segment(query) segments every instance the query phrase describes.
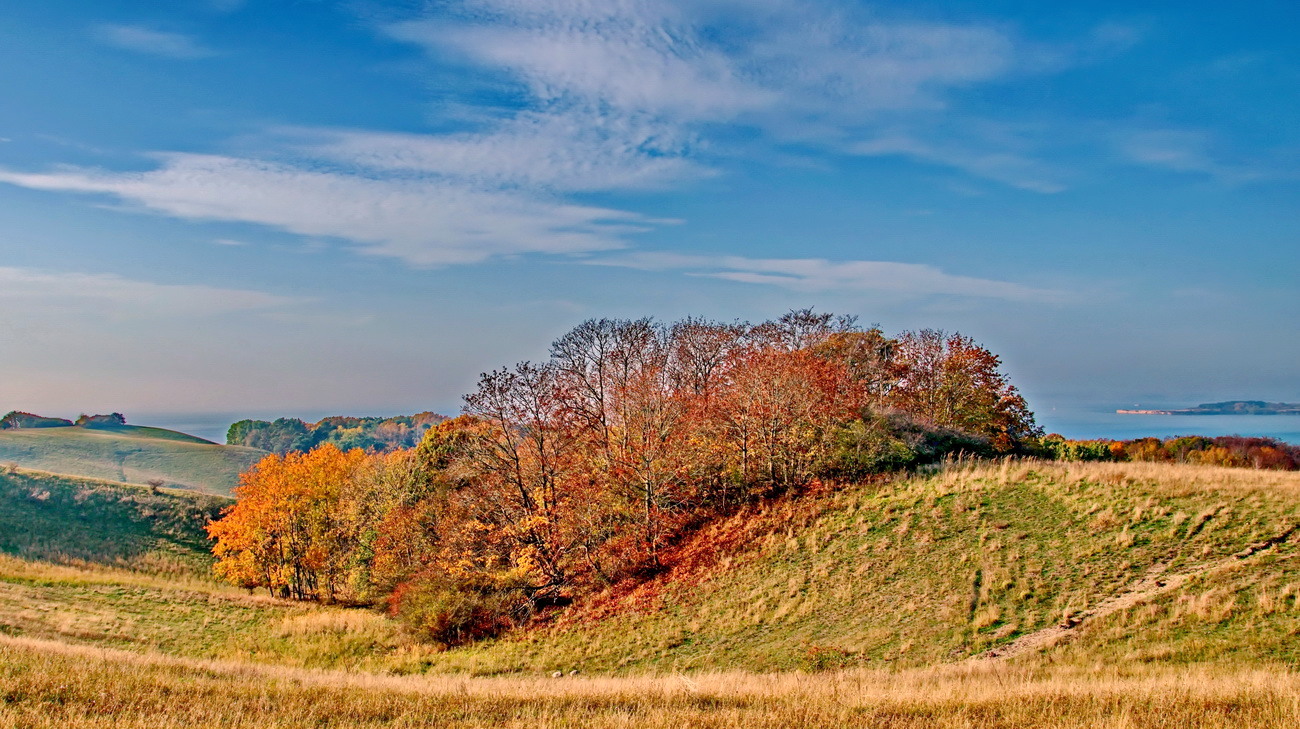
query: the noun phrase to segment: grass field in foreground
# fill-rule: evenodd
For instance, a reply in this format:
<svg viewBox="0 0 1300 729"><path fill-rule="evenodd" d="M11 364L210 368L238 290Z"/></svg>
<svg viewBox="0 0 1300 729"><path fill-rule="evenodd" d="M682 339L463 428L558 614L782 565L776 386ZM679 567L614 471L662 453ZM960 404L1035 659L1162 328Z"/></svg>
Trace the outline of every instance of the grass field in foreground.
<svg viewBox="0 0 1300 729"><path fill-rule="evenodd" d="M165 486L228 496L237 483L239 474L267 454L262 450L238 446L219 445L175 431L137 426L108 428L71 427L0 430L0 467L11 462L27 469L120 482L144 484L154 479L161 480Z"/></svg>
<svg viewBox="0 0 1300 729"><path fill-rule="evenodd" d="M820 675L735 673L632 678L525 679L381 676L169 658L0 636L0 725L39 729L236 727L359 729L363 727L516 727L534 729L574 727L886 727L892 729L1043 727L1058 729L1153 727L1294 727L1300 712L1300 676L1278 667L1174 669L1141 665L1120 669L1089 667L1016 667L1003 664L981 664L901 671L859 669Z"/></svg>

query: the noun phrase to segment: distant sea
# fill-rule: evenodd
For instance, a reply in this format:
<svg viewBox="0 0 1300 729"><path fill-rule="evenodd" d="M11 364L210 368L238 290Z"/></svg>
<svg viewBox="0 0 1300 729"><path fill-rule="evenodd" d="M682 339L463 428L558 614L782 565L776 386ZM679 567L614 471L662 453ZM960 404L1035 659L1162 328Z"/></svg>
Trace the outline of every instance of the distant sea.
<svg viewBox="0 0 1300 729"><path fill-rule="evenodd" d="M1112 410L1062 409L1035 410L1037 422L1049 433L1058 433L1071 439L1089 439L1104 438L1120 440L1147 437L1165 438L1186 435L1220 436L1231 435L1274 438L1288 443L1300 445L1300 415L1153 415L1117 414Z"/></svg>
<svg viewBox="0 0 1300 729"><path fill-rule="evenodd" d="M1120 415L1111 410L1080 408L1035 410L1037 421L1048 433L1058 433L1071 439L1091 439L1095 438L1128 439L1153 436L1163 438L1184 435L1199 435L1210 436L1233 435L1271 437L1300 446L1300 416L1292 415ZM272 420L287 414L234 414L230 413L175 414L127 413L129 423L173 429L223 444L230 424L245 418ZM310 421L338 413L321 412L286 415ZM368 415L394 415L400 413L364 413Z"/></svg>

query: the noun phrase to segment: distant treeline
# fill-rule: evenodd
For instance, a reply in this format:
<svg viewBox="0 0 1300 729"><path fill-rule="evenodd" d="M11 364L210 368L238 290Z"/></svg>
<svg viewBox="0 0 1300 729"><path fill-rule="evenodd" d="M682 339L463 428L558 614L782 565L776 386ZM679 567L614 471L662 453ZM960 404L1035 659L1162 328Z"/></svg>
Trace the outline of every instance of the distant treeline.
<svg viewBox="0 0 1300 729"><path fill-rule="evenodd" d="M1300 470L1300 448L1271 438L1232 436L1209 437L1197 436L1185 436L1161 440L1153 437L1128 440L1068 440L1054 433L1042 439L1041 444L1045 455L1058 460L1075 461L1160 461L1280 470Z"/></svg>
<svg viewBox="0 0 1300 729"><path fill-rule="evenodd" d="M84 427L110 427L126 425L125 417L120 413L113 413L105 415L92 415L82 414L74 421L68 419L48 417L20 411L9 411L0 421L0 430L10 429L44 428L77 426Z"/></svg>
<svg viewBox="0 0 1300 729"><path fill-rule="evenodd" d="M258 420L242 420L231 425L227 434L227 444L252 447L280 454L307 451L321 444L332 444L343 450L357 449L384 452L417 446L428 429L447 418L432 412L424 412L413 415L386 418L336 416L325 418L315 423L308 423L296 418L280 418L270 422Z"/></svg>

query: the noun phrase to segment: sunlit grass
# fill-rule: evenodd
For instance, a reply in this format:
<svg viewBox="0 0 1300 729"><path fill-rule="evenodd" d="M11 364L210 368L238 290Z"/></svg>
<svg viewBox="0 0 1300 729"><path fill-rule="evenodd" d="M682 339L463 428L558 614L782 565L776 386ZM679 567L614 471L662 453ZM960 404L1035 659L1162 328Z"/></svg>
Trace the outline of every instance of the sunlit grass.
<svg viewBox="0 0 1300 729"><path fill-rule="evenodd" d="M820 675L731 673L629 678L531 678L393 677L149 656L0 637L0 723L38 728L153 727L158 729L225 726L357 728L435 726L476 727L1009 727L1292 727L1300 713L1300 676L1279 667L1199 667L1195 669L1070 667L1026 668L984 664L904 671L854 670Z"/></svg>

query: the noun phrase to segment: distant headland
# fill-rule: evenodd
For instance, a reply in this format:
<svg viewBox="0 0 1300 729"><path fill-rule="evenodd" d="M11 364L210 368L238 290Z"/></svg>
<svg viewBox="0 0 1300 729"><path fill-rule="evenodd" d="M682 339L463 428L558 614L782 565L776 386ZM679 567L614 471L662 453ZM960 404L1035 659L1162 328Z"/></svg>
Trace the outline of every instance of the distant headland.
<svg viewBox="0 0 1300 729"><path fill-rule="evenodd" d="M1300 415L1300 403L1286 403L1258 401L1227 401L1214 403L1204 403L1191 408L1181 409L1118 409L1115 413L1122 414L1151 415L1276 415L1281 414Z"/></svg>

